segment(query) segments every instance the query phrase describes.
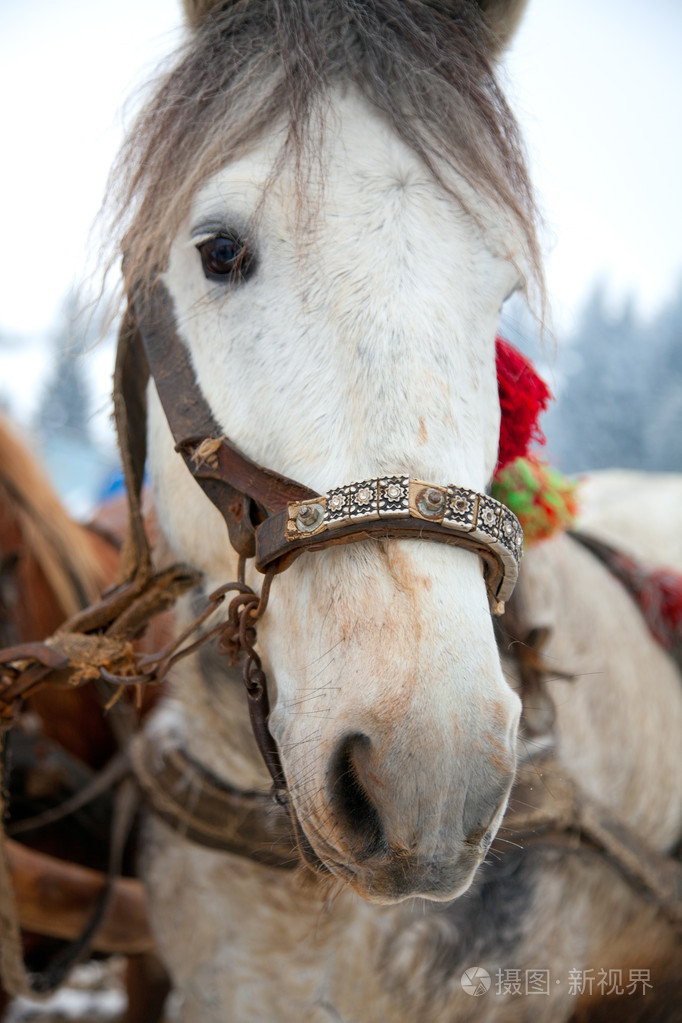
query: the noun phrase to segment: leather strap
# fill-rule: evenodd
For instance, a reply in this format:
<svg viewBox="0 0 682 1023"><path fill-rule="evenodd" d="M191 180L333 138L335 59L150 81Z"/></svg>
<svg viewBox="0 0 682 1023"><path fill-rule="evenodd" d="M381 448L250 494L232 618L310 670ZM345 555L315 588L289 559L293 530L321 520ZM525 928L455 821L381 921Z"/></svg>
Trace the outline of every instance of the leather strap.
<svg viewBox="0 0 682 1023"><path fill-rule="evenodd" d="M669 652L680 670L682 670L682 574L670 568L653 569L601 539L583 532L571 531L569 535L601 561L620 582L635 602L655 640Z"/></svg>
<svg viewBox="0 0 682 1023"><path fill-rule="evenodd" d="M148 577L151 571L151 554L142 516L141 497L145 468L147 440L146 407L146 389L149 376L149 370L141 345L135 317L129 307L124 317L119 332L114 378L114 414L125 482L129 513L129 523L117 577L120 583Z"/></svg>
<svg viewBox="0 0 682 1023"><path fill-rule="evenodd" d="M419 519L408 518L369 521L359 525L351 523L337 527L332 533L322 534L315 537L290 539L287 534L289 515L287 510L267 518L258 528L256 535L256 566L262 573L274 564L277 572L281 572L305 551L317 551L366 539L412 539L427 540L465 548L477 554L484 562L486 584L496 603L507 599L510 594L510 587L516 579L516 570L512 574L489 547L465 533L459 533L440 524Z"/></svg>
<svg viewBox="0 0 682 1023"><path fill-rule="evenodd" d="M302 859L321 874L325 869L312 851L295 816L263 793L238 790L215 776L179 747L161 748L142 733L131 744L131 758L136 777L151 809L179 834L193 842L206 847L242 856L267 866L290 870L300 866ZM520 765L503 824L504 838L495 839L492 848L501 854L509 853L509 841L519 843L519 849L547 848L580 853L596 853L607 859L643 896L654 901L675 929L682 934L682 864L646 843L580 788L552 755Z"/></svg>
<svg viewBox="0 0 682 1023"><path fill-rule="evenodd" d="M187 351L178 334L172 299L162 281L158 280L153 287L135 295L132 300L137 326L136 344L141 344L162 405L178 450L189 470L225 520L233 548L243 557L253 557L255 550L255 525L267 515L286 507L289 502L305 500L315 496L314 491L254 462L225 437L199 387Z"/></svg>
<svg viewBox="0 0 682 1023"><path fill-rule="evenodd" d="M302 552L374 537L410 537L435 540L473 549L486 564L486 580L494 612L500 613L515 584L523 536L516 516L488 496L456 488L440 488L399 477L351 485L330 493L329 513L324 499L308 488L252 461L225 437L197 383L188 352L178 333L172 297L159 277L151 285L134 288L121 334L116 377L117 421L131 503L131 537L126 549L142 560L124 577L130 581L149 576L149 551L143 533L139 499L146 443L144 432L144 388L151 374L177 447L187 467L224 519L232 546L240 557L240 584L244 584L244 562L258 553L257 566L269 579ZM254 733L277 790L284 791L285 779L278 751L268 729L267 681L255 654L255 619L249 622L244 611L240 631L240 650L247 655L244 675ZM355 514L353 503L365 490L376 495L376 507L369 518L384 516L384 521L338 523L334 502L340 501L352 521L369 517ZM316 515L324 503L323 524L312 530L299 524L300 512ZM432 497L439 506L434 512L426 505ZM328 536L313 535L329 528ZM366 483L377 483L374 492ZM421 489L413 494L413 482Z"/></svg>
<svg viewBox="0 0 682 1023"><path fill-rule="evenodd" d="M413 520L414 509L410 505L409 514L395 515L378 522L349 522L324 537L302 534L291 539L292 510L302 503L320 501L320 496L310 489L252 461L222 433L198 385L188 353L178 333L172 298L160 278L150 288L134 293L131 302L137 330L127 330L126 344L140 363L139 347L143 346L146 360L177 447L191 473L225 520L233 548L244 558L256 557L256 567L263 572L272 567L279 573L301 552L370 538L422 538L469 548L482 557L486 565L486 579L494 607L509 598L516 580L522 533L514 515L505 509L510 543L498 529L500 504L483 495L472 494L476 502L485 501L495 508L494 535L479 530L477 535L469 536L470 525L459 530L452 522L447 529L426 515Z"/></svg>
<svg viewBox="0 0 682 1023"><path fill-rule="evenodd" d="M194 843L249 858L265 865L294 870L300 863L293 825L285 808L274 802L269 794L238 790L219 779L180 748L160 748L141 733L130 744L130 757L137 780L149 805L170 827Z"/></svg>
<svg viewBox="0 0 682 1023"><path fill-rule="evenodd" d="M496 839L491 848L500 854L508 850L507 841L512 839L523 848L554 848L576 852L600 854L610 862L640 894L654 902L678 933L682 935L682 863L650 845L581 788L552 755L520 766L510 798L510 806L504 818L504 839Z"/></svg>

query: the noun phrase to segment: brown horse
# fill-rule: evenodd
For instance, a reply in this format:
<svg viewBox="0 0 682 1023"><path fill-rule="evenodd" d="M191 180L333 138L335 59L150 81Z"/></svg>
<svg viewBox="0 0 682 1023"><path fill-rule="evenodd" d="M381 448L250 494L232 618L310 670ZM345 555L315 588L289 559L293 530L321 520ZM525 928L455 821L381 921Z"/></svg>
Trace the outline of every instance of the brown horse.
<svg viewBox="0 0 682 1023"><path fill-rule="evenodd" d="M113 578L118 562L117 546L103 535L80 525L69 517L29 447L0 418L0 645L8 646L21 642L40 641L52 634L63 621L96 600L102 590ZM97 699L91 690L55 690L45 687L33 697L32 706L42 720L44 732L86 763L100 767L114 751L113 735L101 712Z"/></svg>
<svg viewBox="0 0 682 1023"><path fill-rule="evenodd" d="M95 601L115 575L119 559L118 541L100 529L85 527L70 519L28 445L0 418L0 646L39 641L51 635L68 618ZM10 826L62 801L85 784L117 751L120 745L102 706L106 697L92 685L76 689L46 685L34 693L9 736L11 806ZM106 868L110 808L100 800L89 814L74 815L57 824L21 833L19 843L10 840L9 856L15 879L20 917L25 927L24 951L37 968L58 946L56 939L74 939L91 912L102 874L93 873ZM143 953L129 960L128 978L130 1001L127 1019L146 1021L155 1017L167 989L163 979L159 987L158 970L152 957ZM139 920L139 896L123 884L115 896L124 914ZM125 950L125 940L108 927L108 937L100 935L96 947ZM116 527L125 514L125 508L107 508L105 521ZM54 889L54 899L46 897L46 883Z"/></svg>

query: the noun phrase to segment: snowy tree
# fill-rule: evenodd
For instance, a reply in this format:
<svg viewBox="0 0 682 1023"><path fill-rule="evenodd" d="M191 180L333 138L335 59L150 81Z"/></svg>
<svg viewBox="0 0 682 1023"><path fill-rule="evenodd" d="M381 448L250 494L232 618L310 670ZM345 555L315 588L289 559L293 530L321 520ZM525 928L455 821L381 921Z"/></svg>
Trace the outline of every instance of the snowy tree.
<svg viewBox="0 0 682 1023"><path fill-rule="evenodd" d="M608 304L603 286L595 286L585 305L573 335L558 340L556 359L552 361L552 342L539 343L539 332L528 312L518 305L504 311L502 332L534 359L540 372L557 393L557 400L541 423L548 439L547 457L567 473L610 467L682 472L682 285L672 302L649 323L637 316L632 301L627 301L617 310Z"/></svg>
<svg viewBox="0 0 682 1023"><path fill-rule="evenodd" d="M82 356L89 346L94 328L84 322L74 295L70 295L65 302L61 325L53 337L54 365L44 387L36 418L38 431L44 436L50 436L57 432L63 432L87 442L89 438L90 401L87 374Z"/></svg>
<svg viewBox="0 0 682 1023"><path fill-rule="evenodd" d="M653 322L649 331L648 346L650 351L655 353L648 381L651 398L651 410L644 429L645 445L648 467L655 470L682 471L682 285L674 299Z"/></svg>

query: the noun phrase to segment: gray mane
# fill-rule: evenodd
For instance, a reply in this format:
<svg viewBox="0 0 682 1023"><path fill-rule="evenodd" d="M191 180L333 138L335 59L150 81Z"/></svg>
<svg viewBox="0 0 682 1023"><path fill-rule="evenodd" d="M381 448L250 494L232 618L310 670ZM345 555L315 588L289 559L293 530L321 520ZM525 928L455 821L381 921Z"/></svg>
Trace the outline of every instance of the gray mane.
<svg viewBox="0 0 682 1023"><path fill-rule="evenodd" d="M469 182L518 219L540 280L535 208L516 123L499 88L488 55L494 48L477 3L465 0L235 0L218 13L207 16L176 56L175 64L156 85L121 152L111 178L108 207L115 226L111 234L126 253L125 282L148 280L152 270L165 262L169 246L197 189L218 169L253 145L275 123L286 117L288 135L282 157L293 156L299 170L319 135L322 104L316 101L336 84L351 83L382 113L398 135L419 155L436 177L439 160L445 160Z"/></svg>

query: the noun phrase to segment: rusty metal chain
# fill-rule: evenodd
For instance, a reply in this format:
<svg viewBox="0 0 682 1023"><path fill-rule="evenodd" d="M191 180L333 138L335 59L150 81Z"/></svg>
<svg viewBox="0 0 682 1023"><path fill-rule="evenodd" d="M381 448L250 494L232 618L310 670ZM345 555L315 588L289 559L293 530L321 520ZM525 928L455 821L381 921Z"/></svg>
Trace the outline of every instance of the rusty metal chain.
<svg viewBox="0 0 682 1023"><path fill-rule="evenodd" d="M260 595L245 582L246 559L239 560L238 579L222 586L210 594L207 605L173 641L155 654L143 654L135 651L129 637L130 628L121 628L121 622L131 618L132 599L109 615L103 611L101 616L106 625L104 632L89 633L78 629L83 623L79 615L44 643L27 643L0 651L0 728L11 727L16 706L40 685L50 682L77 685L99 678L115 689L106 709L110 708L127 688L135 687L139 695L145 685L161 683L175 664L218 636L218 648L234 665L243 657L242 677L247 694L251 720L258 745L273 779L275 793L281 801L286 785L278 751L268 729L269 706L266 675L255 647L257 640L256 623L267 607L274 568L265 573ZM168 600L155 599L133 617L137 631L168 606ZM192 639L231 593L235 593L229 603L226 619ZM175 594L175 600L197 577L186 576ZM112 603L121 596L115 591L108 599ZM107 599L102 606L108 608Z"/></svg>

